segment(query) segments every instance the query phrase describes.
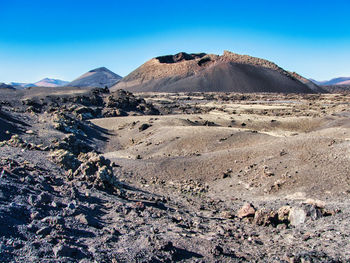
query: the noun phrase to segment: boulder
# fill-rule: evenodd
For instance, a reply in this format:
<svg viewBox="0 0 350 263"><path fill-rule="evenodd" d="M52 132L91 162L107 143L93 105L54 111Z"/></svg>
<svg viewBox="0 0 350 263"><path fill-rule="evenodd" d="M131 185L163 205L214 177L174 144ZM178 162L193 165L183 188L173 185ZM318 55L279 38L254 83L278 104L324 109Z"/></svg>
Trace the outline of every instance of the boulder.
<svg viewBox="0 0 350 263"><path fill-rule="evenodd" d="M102 188L105 188L107 185L115 187L119 186L119 182L115 176L114 177L113 169L109 160L105 159L103 156L98 154L94 152L90 152L88 153L82 153L77 157L81 163L78 169L74 172L73 176L77 176L82 175L84 179L93 184Z"/></svg>
<svg viewBox="0 0 350 263"><path fill-rule="evenodd" d="M146 123L144 123L139 127L139 131L141 132L149 128L150 126L151 128L151 125Z"/></svg>
<svg viewBox="0 0 350 263"><path fill-rule="evenodd" d="M82 253L79 250L79 249L65 245L59 244L53 248L53 252L56 258L65 257L75 257Z"/></svg>
<svg viewBox="0 0 350 263"><path fill-rule="evenodd" d="M258 225L260 225L267 226L272 225L276 226L278 223L278 216L277 212L273 211L266 210L264 209L260 209L255 212L254 218L253 222Z"/></svg>
<svg viewBox="0 0 350 263"><path fill-rule="evenodd" d="M67 170L74 170L78 168L80 164L80 161L70 152L66 150L60 149L52 152L49 156L54 162L58 164L62 167Z"/></svg>
<svg viewBox="0 0 350 263"><path fill-rule="evenodd" d="M237 216L240 218L250 217L254 217L256 210L252 204L248 203L246 204L238 211Z"/></svg>
<svg viewBox="0 0 350 263"><path fill-rule="evenodd" d="M289 215L291 208L290 206L283 206L279 208L277 212L278 216L278 221L282 223L286 223L286 225L289 221Z"/></svg>
<svg viewBox="0 0 350 263"><path fill-rule="evenodd" d="M296 207L292 207L290 210L288 219L290 223L290 225L295 226L299 226L303 224L305 222L307 214L306 213L304 209Z"/></svg>

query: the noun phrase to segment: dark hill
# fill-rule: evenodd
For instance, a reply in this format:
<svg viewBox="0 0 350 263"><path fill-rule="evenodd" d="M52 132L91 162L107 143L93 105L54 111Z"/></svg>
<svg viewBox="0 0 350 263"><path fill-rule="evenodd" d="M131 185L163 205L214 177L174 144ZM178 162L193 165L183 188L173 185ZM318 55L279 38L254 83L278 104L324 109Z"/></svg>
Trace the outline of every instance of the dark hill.
<svg viewBox="0 0 350 263"><path fill-rule="evenodd" d="M5 84L6 83L0 83L0 89L12 90L16 90L15 89L13 86Z"/></svg>
<svg viewBox="0 0 350 263"><path fill-rule="evenodd" d="M105 86L110 87L118 82L122 77L116 74L108 69L104 67L100 67L100 68L95 69L88 72L71 82L66 85L66 86L75 87L98 87L102 88L107 87Z"/></svg>

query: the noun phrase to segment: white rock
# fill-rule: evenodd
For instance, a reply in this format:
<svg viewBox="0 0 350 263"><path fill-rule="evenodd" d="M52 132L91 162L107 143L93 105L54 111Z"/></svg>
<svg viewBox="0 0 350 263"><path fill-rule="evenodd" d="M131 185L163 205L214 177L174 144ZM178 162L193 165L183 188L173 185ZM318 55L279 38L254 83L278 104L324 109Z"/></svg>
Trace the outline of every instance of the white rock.
<svg viewBox="0 0 350 263"><path fill-rule="evenodd" d="M302 208L292 207L289 213L289 218L290 224L294 226L298 226L304 223L306 219L306 213Z"/></svg>

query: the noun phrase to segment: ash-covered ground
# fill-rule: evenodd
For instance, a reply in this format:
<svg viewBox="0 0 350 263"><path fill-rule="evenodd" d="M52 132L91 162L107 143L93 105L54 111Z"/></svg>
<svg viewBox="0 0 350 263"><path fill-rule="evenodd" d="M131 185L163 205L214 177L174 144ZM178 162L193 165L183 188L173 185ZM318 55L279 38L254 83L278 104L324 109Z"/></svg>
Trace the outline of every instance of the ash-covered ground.
<svg viewBox="0 0 350 263"><path fill-rule="evenodd" d="M348 262L350 258L349 202L350 188L349 168L350 148L349 95L324 94L320 95L276 94L188 93L167 94L163 93L132 94L121 90L110 93L108 89L33 88L21 91L1 90L0 130L0 262Z"/></svg>

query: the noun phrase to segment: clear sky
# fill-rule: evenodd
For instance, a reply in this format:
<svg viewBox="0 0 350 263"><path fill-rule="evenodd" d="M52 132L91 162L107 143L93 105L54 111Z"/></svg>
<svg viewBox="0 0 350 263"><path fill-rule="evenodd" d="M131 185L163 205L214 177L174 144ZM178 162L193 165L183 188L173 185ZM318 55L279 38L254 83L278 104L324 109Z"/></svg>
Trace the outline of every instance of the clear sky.
<svg viewBox="0 0 350 263"><path fill-rule="evenodd" d="M202 52L220 54L225 50L259 57L271 60L287 70L295 71L307 77L322 80L340 76L350 76L350 1L283 0L243 0L187 1L148 0L142 1L80 0L0 0L0 82L32 82L48 77L71 80L93 68L104 66L118 74L124 76L152 57L180 52Z"/></svg>

